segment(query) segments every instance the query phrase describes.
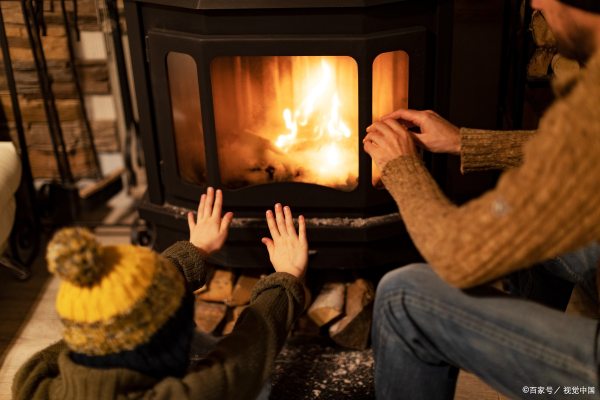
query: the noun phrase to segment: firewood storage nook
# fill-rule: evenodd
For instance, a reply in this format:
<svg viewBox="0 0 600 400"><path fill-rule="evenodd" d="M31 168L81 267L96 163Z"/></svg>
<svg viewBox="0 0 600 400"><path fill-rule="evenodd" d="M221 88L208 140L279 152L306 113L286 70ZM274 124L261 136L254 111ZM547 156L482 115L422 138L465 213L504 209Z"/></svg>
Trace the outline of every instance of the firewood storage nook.
<svg viewBox="0 0 600 400"><path fill-rule="evenodd" d="M140 216L149 225L155 248L161 250L177 239L187 239L186 212L196 208L198 199L208 185L224 189L225 209L236 212L226 247L211 261L229 267L264 267L270 264L259 238L267 234L263 212L277 201L291 206L294 213L307 216L312 268L332 268L393 267L415 257L414 249L398 215L395 203L381 185L378 172L361 146L365 131L372 121L400 107L430 108L447 115L451 107L451 80L457 80L455 90L462 90L460 79L473 83L472 96L483 91L495 101L498 97L499 72L496 68L482 76L452 74L454 14L453 1L433 0L125 0L125 6L148 184L147 192L139 207ZM447 159L424 154L426 164L441 183L447 182ZM456 101L457 115L475 116L488 125L495 123L498 115L485 116L470 103ZM498 61L500 44L492 46L493 60Z"/></svg>

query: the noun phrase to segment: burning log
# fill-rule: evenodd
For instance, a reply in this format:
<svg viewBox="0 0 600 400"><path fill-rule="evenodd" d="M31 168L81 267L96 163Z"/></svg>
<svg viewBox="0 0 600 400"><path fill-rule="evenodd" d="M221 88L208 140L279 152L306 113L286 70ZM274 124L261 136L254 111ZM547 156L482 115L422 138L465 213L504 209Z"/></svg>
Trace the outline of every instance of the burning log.
<svg viewBox="0 0 600 400"><path fill-rule="evenodd" d="M212 278L208 284L207 290L198 294L198 298L205 301L217 302L221 302L225 303L232 296L234 275L231 271L223 270L216 270Z"/></svg>
<svg viewBox="0 0 600 400"><path fill-rule="evenodd" d="M330 322L341 315L343 311L345 286L343 283L326 283L308 310L308 315L318 326L322 326Z"/></svg>
<svg viewBox="0 0 600 400"><path fill-rule="evenodd" d="M331 339L341 346L356 349L367 349L372 321L372 316L374 296L374 290L371 283L363 279L358 279L348 286L346 293L345 316L340 320L333 324L329 329Z"/></svg>

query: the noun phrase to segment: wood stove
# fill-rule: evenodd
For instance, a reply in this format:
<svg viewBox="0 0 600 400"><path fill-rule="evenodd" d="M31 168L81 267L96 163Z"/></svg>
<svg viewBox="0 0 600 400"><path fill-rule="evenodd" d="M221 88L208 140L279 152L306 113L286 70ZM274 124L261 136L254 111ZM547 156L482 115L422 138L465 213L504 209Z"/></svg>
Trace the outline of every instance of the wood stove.
<svg viewBox="0 0 600 400"><path fill-rule="evenodd" d="M224 189L225 209L236 212L227 244L211 261L229 267L263 267L268 265L267 253L258 239L267 233L263 212L277 201L291 206L294 213L307 216L312 268L392 267L417 257L390 196L380 185L379 174L360 144L370 122L400 107L432 108L445 113L450 100L453 7L451 0L126 0L125 5L148 184L147 192L139 207L140 216L151 226L154 247L160 250L187 235L186 212L195 209L199 198L208 185ZM444 166L435 156L425 155L425 162L439 180L443 181Z"/></svg>

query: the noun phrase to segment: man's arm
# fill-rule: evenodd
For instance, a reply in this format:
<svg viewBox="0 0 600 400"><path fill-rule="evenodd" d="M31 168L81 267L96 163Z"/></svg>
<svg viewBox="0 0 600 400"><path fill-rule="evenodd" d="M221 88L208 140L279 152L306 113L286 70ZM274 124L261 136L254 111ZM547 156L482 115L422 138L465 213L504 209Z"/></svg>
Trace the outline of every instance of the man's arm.
<svg viewBox="0 0 600 400"><path fill-rule="evenodd" d="M520 165L522 161L522 146L535 135L535 131L495 131L460 128L460 129L431 110L422 111L409 109L399 109L381 119L383 120L394 120L403 128L419 127L419 133L408 132L412 139L419 145L430 152L461 155L461 169L463 173L477 170L498 169L504 169Z"/></svg>
<svg viewBox="0 0 600 400"><path fill-rule="evenodd" d="M365 148L379 164L384 164L383 181L397 203L404 221L414 242L422 254L441 277L458 287L470 287L493 279L541 260L549 258L586 244L600 237L600 191L597 186L600 173L600 121L596 119L595 102L581 92L574 100L561 102L552 107L542 121L538 135L525 145L523 166L504 172L495 189L460 207L455 206L446 198L415 154L410 134L392 122L376 125L365 139ZM392 148L404 155L391 161ZM390 132L382 132L391 127Z"/></svg>
<svg viewBox="0 0 600 400"><path fill-rule="evenodd" d="M460 149L461 163L461 172L465 173L474 171L494 169L502 170L521 165L523 156L523 148L525 143L535 136L536 131L496 131L461 128L460 133L461 151Z"/></svg>

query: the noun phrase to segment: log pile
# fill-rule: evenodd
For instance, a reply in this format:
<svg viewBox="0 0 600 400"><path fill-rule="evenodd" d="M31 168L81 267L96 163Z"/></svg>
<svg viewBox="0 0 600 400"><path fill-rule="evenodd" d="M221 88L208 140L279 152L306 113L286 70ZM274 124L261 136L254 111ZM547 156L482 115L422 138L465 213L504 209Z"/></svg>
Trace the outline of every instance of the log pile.
<svg viewBox="0 0 600 400"><path fill-rule="evenodd" d="M55 178L59 176L54 156L36 70L22 13L20 2L2 1L0 5L2 8L19 100L34 178ZM73 175L76 179L92 177L95 171L90 146L86 137L73 75L70 67L66 33L64 27L61 8L58 3L44 2L44 19L46 23L46 34L42 39L49 74ZM84 95L111 95L111 91L107 61L103 60L77 60L77 68ZM98 152L113 152L119 150L119 144L116 121L94 121L90 114L92 132ZM78 26L81 31L99 31L95 0L79 0L77 4L78 8ZM13 112L2 59L0 66L0 104L6 116L8 128L12 136L16 137ZM72 10L72 2L66 2L68 12Z"/></svg>
<svg viewBox="0 0 600 400"><path fill-rule="evenodd" d="M196 299L196 303L195 320L197 329L203 332L218 335L226 335L230 333L244 308L249 304L253 287L260 279L260 274L248 274L242 273L236 276L233 271L226 269L216 269L205 286L195 291Z"/></svg>
<svg viewBox="0 0 600 400"><path fill-rule="evenodd" d="M527 67L527 75L529 79L536 80L546 80L553 76L561 77L578 71L580 66L574 61L568 59L557 53L557 44L556 39L549 27L542 13L536 10L532 15L530 25L530 29L532 34L534 49Z"/></svg>
<svg viewBox="0 0 600 400"><path fill-rule="evenodd" d="M332 341L342 347L360 350L365 349L369 346L369 342L374 296L374 284L364 279L360 278L347 282L327 282L309 290L316 295L308 294L313 300L306 313L298 319L292 331L292 335L328 336ZM230 334L243 310L249 305L252 290L260 278L259 274L236 273L226 269L217 269L204 287L196 291L196 309L195 318L197 329L218 336ZM271 272L265 270L263 276Z"/></svg>

